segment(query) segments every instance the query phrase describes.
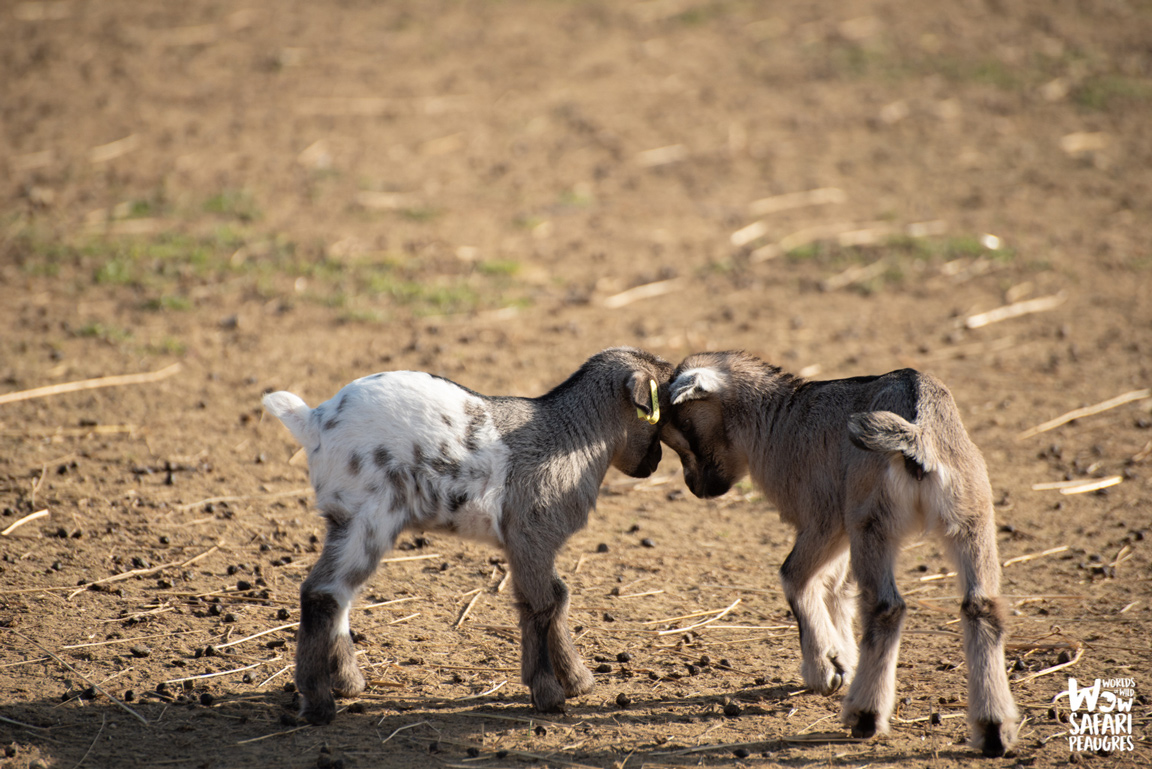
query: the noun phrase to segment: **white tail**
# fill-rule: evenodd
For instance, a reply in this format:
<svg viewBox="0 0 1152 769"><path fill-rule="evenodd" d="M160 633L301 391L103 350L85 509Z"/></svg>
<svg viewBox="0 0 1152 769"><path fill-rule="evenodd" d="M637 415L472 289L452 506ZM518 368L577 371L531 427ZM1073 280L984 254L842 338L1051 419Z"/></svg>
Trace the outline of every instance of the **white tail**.
<svg viewBox="0 0 1152 769"><path fill-rule="evenodd" d="M300 445L311 446L313 442L309 440L315 431L314 425L310 417L312 411L302 399L291 392L281 391L265 395L262 400L264 408L279 419L292 433Z"/></svg>

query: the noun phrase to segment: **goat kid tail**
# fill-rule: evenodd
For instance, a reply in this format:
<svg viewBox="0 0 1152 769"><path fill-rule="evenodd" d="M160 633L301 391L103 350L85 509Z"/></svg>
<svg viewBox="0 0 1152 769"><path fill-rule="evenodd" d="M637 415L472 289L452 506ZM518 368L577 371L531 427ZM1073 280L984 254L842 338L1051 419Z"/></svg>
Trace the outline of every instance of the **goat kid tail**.
<svg viewBox="0 0 1152 769"><path fill-rule="evenodd" d="M306 447L314 445L313 437L315 432L315 423L310 417L313 410L299 397L291 392L281 391L267 394L262 399L263 406L270 413L275 416L288 428L299 443Z"/></svg>
<svg viewBox="0 0 1152 769"><path fill-rule="evenodd" d="M920 426L905 419L897 414L887 411L856 412L849 417L847 427L850 439L855 446L864 450L882 453L898 453L904 456L906 468L919 480L927 473L937 469L937 462Z"/></svg>

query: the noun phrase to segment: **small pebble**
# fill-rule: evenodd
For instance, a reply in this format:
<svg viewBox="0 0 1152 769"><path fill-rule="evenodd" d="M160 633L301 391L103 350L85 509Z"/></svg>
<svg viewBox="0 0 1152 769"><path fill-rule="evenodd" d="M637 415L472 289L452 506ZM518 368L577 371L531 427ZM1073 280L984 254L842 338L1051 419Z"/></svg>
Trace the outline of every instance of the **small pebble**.
<svg viewBox="0 0 1152 769"><path fill-rule="evenodd" d="M252 590L252 584L245 580L239 580L236 585L237 590L242 591Z"/></svg>
<svg viewBox="0 0 1152 769"><path fill-rule="evenodd" d="M740 716L743 712L741 707L736 702L729 702L724 707L723 712L726 717L732 718Z"/></svg>
<svg viewBox="0 0 1152 769"><path fill-rule="evenodd" d="M736 758L741 759L747 758L751 755L748 750L744 748L738 748L733 751L733 754Z"/></svg>
<svg viewBox="0 0 1152 769"><path fill-rule="evenodd" d="M290 619L290 611L285 608L280 608L277 613L277 619L282 621Z"/></svg>
<svg viewBox="0 0 1152 769"><path fill-rule="evenodd" d="M603 663L597 666L596 671L598 673L604 674L612 672L612 666L606 663Z"/></svg>
<svg viewBox="0 0 1152 769"><path fill-rule="evenodd" d="M645 538L641 540L641 545L646 548L655 548L655 542L650 538Z"/></svg>
<svg viewBox="0 0 1152 769"><path fill-rule="evenodd" d="M132 646L129 651L135 658L146 658L150 656L151 652L150 648L143 646Z"/></svg>
<svg viewBox="0 0 1152 769"><path fill-rule="evenodd" d="M631 661L632 657L629 652L621 652L616 655L616 660L621 663L626 663Z"/></svg>
<svg viewBox="0 0 1152 769"><path fill-rule="evenodd" d="M224 615L223 622L228 623L233 623L237 621L234 614L229 613Z"/></svg>
<svg viewBox="0 0 1152 769"><path fill-rule="evenodd" d="M609 553L609 546L605 543L598 543L596 550L597 553Z"/></svg>

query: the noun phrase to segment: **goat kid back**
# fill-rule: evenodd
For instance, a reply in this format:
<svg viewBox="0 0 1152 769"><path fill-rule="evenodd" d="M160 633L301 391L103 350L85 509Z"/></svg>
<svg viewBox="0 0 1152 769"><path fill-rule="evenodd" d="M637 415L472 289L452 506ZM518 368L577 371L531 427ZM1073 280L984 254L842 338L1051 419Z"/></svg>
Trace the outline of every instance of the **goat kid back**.
<svg viewBox="0 0 1152 769"><path fill-rule="evenodd" d="M877 376L819 382L802 380L743 352L693 354L676 368L670 386L671 412L662 429L662 440L680 455L687 485L700 498L723 494L746 473L797 531L796 543L780 570L785 593L799 626L804 684L827 695L849 683L840 718L858 738L886 732L894 703L897 657L906 608L896 586L894 570L901 543L911 532L929 530L941 538L956 565L962 595L961 614L968 671L968 714L973 746L990 756L1002 755L1016 740L1018 716L1008 685L1004 656L1004 620L999 598L1000 577L991 490L983 457L966 433L950 393L935 377L907 369ZM858 588L862 635L858 644L854 632L853 578Z"/></svg>
<svg viewBox="0 0 1152 769"><path fill-rule="evenodd" d="M592 357L566 381L539 398L489 397L428 373L405 371L379 373L354 381L314 410L292 392L266 394L264 408L280 419L305 448L318 509L328 523L323 552L301 587L301 618L297 637L296 684L301 697L301 716L313 723L328 723L335 717L335 696L354 696L366 686L355 659L348 615L352 601L403 530L446 531L500 546L507 554L522 630L522 677L539 711L561 711L566 698L589 692L594 680L575 648L568 629L568 589L554 569L556 553L570 535L585 525L609 465L637 478L651 475L660 460L658 389L665 392L672 364L641 350L614 347Z"/></svg>

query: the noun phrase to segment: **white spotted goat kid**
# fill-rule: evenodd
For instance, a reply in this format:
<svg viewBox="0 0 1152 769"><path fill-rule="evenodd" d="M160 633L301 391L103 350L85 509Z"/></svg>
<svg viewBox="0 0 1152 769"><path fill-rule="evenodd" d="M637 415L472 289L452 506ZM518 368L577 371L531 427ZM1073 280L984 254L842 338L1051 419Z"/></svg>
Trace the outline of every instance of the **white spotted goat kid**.
<svg viewBox="0 0 1152 769"><path fill-rule="evenodd" d="M486 397L440 377L409 371L379 373L349 383L333 398L312 410L292 392L266 394L263 406L282 421L306 450L317 506L328 523L322 555L301 587L301 620L297 637L296 684L301 697L301 716L314 724L330 723L335 715L334 695L351 696L363 690L366 684L355 660L349 624L350 603L403 530L447 531L496 544L507 553L522 631L522 680L530 689L533 706L544 712L563 710L565 698L590 692L594 680L575 648L568 627L568 589L554 569L555 555L568 537L585 525L609 465L633 477L649 477L660 461L658 390L665 390L673 366L659 357L633 348L611 348L592 357L566 381L539 398Z"/></svg>

